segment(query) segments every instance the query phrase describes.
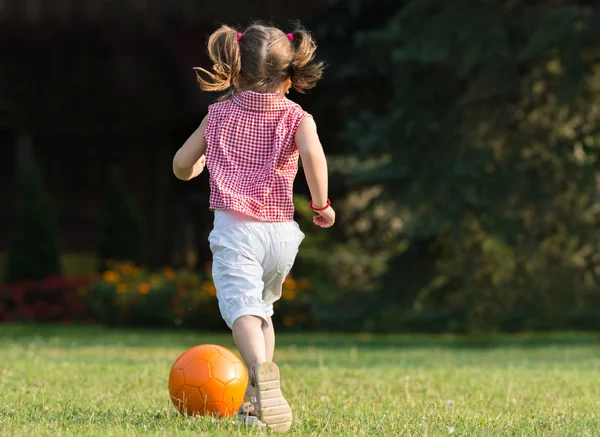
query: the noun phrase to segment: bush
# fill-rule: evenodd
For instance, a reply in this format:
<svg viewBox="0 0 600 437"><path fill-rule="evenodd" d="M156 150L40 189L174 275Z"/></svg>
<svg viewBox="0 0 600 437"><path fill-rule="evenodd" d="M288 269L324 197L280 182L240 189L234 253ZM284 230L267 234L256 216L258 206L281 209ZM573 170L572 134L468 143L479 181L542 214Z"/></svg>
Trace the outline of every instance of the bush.
<svg viewBox="0 0 600 437"><path fill-rule="evenodd" d="M591 308L585 309L581 308L579 309L575 309L570 311L567 316L568 324L569 329L589 331L596 331L600 330L600 312Z"/></svg>
<svg viewBox="0 0 600 437"><path fill-rule="evenodd" d="M150 271L142 268L131 262L119 262L107 261L107 269L90 287L85 301L97 320L109 326L146 326L158 327L195 326L198 318L211 322L206 316L218 311L214 288L206 275L202 276L186 270L177 271L167 268L157 271Z"/></svg>
<svg viewBox="0 0 600 437"><path fill-rule="evenodd" d="M176 270L169 268L153 271L142 268L131 262L117 262L107 261L108 269L90 286L85 299L87 306L97 320L106 325L116 327L179 327L215 330L227 329L219 311L216 292L209 269L201 273L196 273L186 269ZM310 284L304 280L295 281L292 277L288 277L284 285L283 299L278 303L274 320L278 325L288 328L296 328L302 326L310 326L310 309L307 303L303 301L303 293Z"/></svg>
<svg viewBox="0 0 600 437"><path fill-rule="evenodd" d="M58 232L56 215L50 198L44 189L41 170L38 165L34 165L24 180L21 188L20 205L17 217L17 222L8 251L7 278L8 283L26 280L40 280L48 276L60 274L60 259L58 243Z"/></svg>
<svg viewBox="0 0 600 437"><path fill-rule="evenodd" d="M314 327L314 306L306 292L311 288L311 284L309 280L305 279L295 279L289 274L284 283L282 297L279 301L274 304L275 312L273 316L273 322L274 326L288 330L310 329Z"/></svg>
<svg viewBox="0 0 600 437"><path fill-rule="evenodd" d="M86 292L86 286L90 282L86 279L68 279L55 276L50 276L41 281L32 281L15 283L0 287L0 321L5 322L19 321L24 322L34 321L39 322L63 322L61 323L91 321L81 296Z"/></svg>
<svg viewBox="0 0 600 437"><path fill-rule="evenodd" d="M121 169L114 165L109 171L106 191L103 204L100 221L99 256L101 271L106 270L106 260L124 261L130 260L137 264L143 262L143 225L141 216L132 199L128 196L124 182Z"/></svg>

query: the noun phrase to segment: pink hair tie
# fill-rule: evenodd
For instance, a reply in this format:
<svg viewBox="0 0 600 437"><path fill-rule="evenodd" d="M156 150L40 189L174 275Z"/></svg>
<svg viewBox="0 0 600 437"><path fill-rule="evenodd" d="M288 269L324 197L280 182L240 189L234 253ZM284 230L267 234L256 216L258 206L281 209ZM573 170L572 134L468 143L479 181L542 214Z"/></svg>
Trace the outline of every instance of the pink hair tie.
<svg viewBox="0 0 600 437"><path fill-rule="evenodd" d="M242 39L243 35L242 33L237 33L237 41L240 41Z"/></svg>
<svg viewBox="0 0 600 437"><path fill-rule="evenodd" d="M292 33L288 33L287 35L286 33L287 38L291 41L294 41L294 37Z"/></svg>

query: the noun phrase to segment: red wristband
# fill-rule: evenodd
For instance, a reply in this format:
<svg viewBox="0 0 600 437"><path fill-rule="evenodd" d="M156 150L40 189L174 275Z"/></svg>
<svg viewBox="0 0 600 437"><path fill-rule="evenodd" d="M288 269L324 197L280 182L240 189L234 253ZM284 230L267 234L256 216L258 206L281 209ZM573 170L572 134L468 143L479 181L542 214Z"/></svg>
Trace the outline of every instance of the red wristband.
<svg viewBox="0 0 600 437"><path fill-rule="evenodd" d="M318 212L323 211L330 207L331 203L330 199L327 199L326 205L324 207L320 208L316 208L314 205L312 199L309 203L310 208L314 211Z"/></svg>

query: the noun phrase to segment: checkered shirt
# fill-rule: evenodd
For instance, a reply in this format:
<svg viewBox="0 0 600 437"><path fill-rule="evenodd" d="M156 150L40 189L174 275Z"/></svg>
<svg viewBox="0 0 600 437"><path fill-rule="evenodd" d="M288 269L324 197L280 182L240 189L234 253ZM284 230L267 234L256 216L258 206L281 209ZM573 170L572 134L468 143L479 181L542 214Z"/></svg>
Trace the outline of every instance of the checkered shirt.
<svg viewBox="0 0 600 437"><path fill-rule="evenodd" d="M207 143L206 159L208 171L210 175L210 210L231 210L242 213L264 222L279 222L292 221L294 217L293 192L293 183L298 170L299 153L295 141L295 135L300 122L309 115L298 105L279 94L257 93L250 91L234 94L232 98L209 106L208 119L205 136Z"/></svg>

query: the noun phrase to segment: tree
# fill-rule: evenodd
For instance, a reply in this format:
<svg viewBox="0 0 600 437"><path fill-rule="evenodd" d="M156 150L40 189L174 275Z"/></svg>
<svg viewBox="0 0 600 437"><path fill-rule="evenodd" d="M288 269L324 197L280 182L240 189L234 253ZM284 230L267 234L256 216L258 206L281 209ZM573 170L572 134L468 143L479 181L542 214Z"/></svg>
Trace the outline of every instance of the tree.
<svg viewBox="0 0 600 437"><path fill-rule="evenodd" d="M131 261L137 263L143 262L143 225L141 216L132 199L128 196L124 182L121 169L114 165L108 172L107 187L100 219L99 257L101 270L106 269L106 261Z"/></svg>
<svg viewBox="0 0 600 437"><path fill-rule="evenodd" d="M597 279L599 239L596 230L598 225L596 180L599 137L597 92L600 85L600 9L591 2L546 2L460 0L451 2L441 0L373 1L338 2L334 23L324 18L319 39L336 46L328 54L337 95L327 113L341 114L347 119L341 141L363 160L377 158L383 164L361 174L351 185L355 188L374 184L384 187L383 198L394 201L396 214L403 224L396 237L402 248L389 260L388 273L384 275L380 295L390 306L417 311L450 311L466 329L496 324L518 312L524 314L522 324L565 326L571 313L598 303ZM374 199L371 209L382 201Z"/></svg>
<svg viewBox="0 0 600 437"><path fill-rule="evenodd" d="M33 164L22 181L20 205L17 216L17 222L8 251L8 265L7 278L8 282L15 282L23 280L39 280L51 275L61 274L59 249L57 219L51 199L44 189L42 173L40 168L37 164Z"/></svg>

